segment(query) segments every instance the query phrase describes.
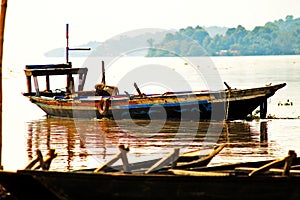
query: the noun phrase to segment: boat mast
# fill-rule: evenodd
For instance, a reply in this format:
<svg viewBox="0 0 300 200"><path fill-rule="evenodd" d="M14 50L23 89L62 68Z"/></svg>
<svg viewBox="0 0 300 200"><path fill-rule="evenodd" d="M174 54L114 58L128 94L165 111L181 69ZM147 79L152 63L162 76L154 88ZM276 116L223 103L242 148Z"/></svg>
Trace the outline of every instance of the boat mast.
<svg viewBox="0 0 300 200"><path fill-rule="evenodd" d="M74 51L79 50L91 50L91 48L70 48L69 45L69 24L66 24L66 64L68 64L71 68L71 62L69 62L69 51L72 50ZM73 74L69 74L67 77L67 93L72 93L74 89L74 81L72 75ZM83 88L83 85L81 85L80 88Z"/></svg>
<svg viewBox="0 0 300 200"><path fill-rule="evenodd" d="M7 0L2 0L1 7L0 25L0 82L1 80L0 85L0 170L3 170L2 161L2 69L3 51L4 33L5 20L7 4Z"/></svg>
<svg viewBox="0 0 300 200"><path fill-rule="evenodd" d="M68 65L69 61L69 24L66 24L66 62Z"/></svg>
<svg viewBox="0 0 300 200"><path fill-rule="evenodd" d="M91 50L91 48L70 48L69 45L69 24L66 24L66 43L67 41L66 48L66 63L69 64L69 51L72 50L74 51L79 50Z"/></svg>

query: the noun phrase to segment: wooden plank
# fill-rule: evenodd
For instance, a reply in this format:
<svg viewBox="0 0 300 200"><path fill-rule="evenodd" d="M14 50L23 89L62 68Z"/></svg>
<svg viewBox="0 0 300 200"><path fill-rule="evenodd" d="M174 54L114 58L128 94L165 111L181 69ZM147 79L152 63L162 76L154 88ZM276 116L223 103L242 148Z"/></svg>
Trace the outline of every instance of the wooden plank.
<svg viewBox="0 0 300 200"><path fill-rule="evenodd" d="M179 156L179 149L177 148L173 150L175 151L174 152L169 154L169 155L164 158L163 158L156 163L145 172L147 174L158 170L170 164L170 163L174 164L177 160Z"/></svg>
<svg viewBox="0 0 300 200"><path fill-rule="evenodd" d="M261 167L256 169L249 173L249 176L252 176L257 174L260 173L264 172L277 165L287 161L288 159L288 162L291 158L292 159L296 157L296 155L295 151L291 150L290 150L288 154L288 156L284 157L286 158L276 160L265 165ZM286 173L288 172L283 172Z"/></svg>
<svg viewBox="0 0 300 200"><path fill-rule="evenodd" d="M2 0L1 7L0 24L0 61L0 82L1 80L0 87L0 170L4 169L3 168L2 163L2 69L3 51L4 33L5 22L7 5L7 0Z"/></svg>
<svg viewBox="0 0 300 200"><path fill-rule="evenodd" d="M54 68L52 69L25 69L24 71L26 76L38 76L55 75L60 75L77 74L86 74L88 70L87 68Z"/></svg>
<svg viewBox="0 0 300 200"><path fill-rule="evenodd" d="M115 157L105 163L104 162L101 166L94 170L94 172L99 172L103 169L108 166L110 166L119 160L121 156L121 152L117 154L116 153Z"/></svg>
<svg viewBox="0 0 300 200"><path fill-rule="evenodd" d="M201 171L193 171L177 169L170 169L167 171L171 172L176 175L187 176L229 176L230 174L231 173L225 172L217 172Z"/></svg>
<svg viewBox="0 0 300 200"><path fill-rule="evenodd" d="M36 163L40 161L40 163L43 159L43 156L40 150L37 150L37 154L36 158L31 161L25 168L26 169L32 169L36 164Z"/></svg>
<svg viewBox="0 0 300 200"><path fill-rule="evenodd" d="M130 168L130 167L127 156L128 150L124 149L120 149L121 153L121 155L120 155L123 165L123 170L125 173L129 173L131 171Z"/></svg>
<svg viewBox="0 0 300 200"><path fill-rule="evenodd" d="M235 173L235 174L239 175L240 174L248 174L253 171L258 169L259 168L247 167L238 167L234 169ZM267 172L263 173L267 175L271 174L278 175L283 175L284 173L284 169L274 168L269 169ZM290 175L300 175L300 170L291 170L289 171Z"/></svg>
<svg viewBox="0 0 300 200"><path fill-rule="evenodd" d="M297 156L295 152L290 150L289 152L289 156L287 156L285 160L285 164L284 166L282 175L284 176L288 176L290 173L291 166L294 158L298 157Z"/></svg>
<svg viewBox="0 0 300 200"><path fill-rule="evenodd" d="M33 77L34 83L34 84L36 92L36 96L40 96L39 87L38 80L36 76Z"/></svg>
<svg viewBox="0 0 300 200"><path fill-rule="evenodd" d="M38 65L26 65L25 68L28 69L48 69L63 68L70 68L72 67L71 64L67 63L68 64L54 64Z"/></svg>
<svg viewBox="0 0 300 200"><path fill-rule="evenodd" d="M57 154L54 149L50 149L48 154L46 158L44 160L42 155L39 149L37 153L40 155L38 155L39 161L39 165L37 165L34 169L34 170L42 168L42 170L49 170L52 160L56 157L57 157ZM32 165L31 169L33 167Z"/></svg>
<svg viewBox="0 0 300 200"><path fill-rule="evenodd" d="M227 144L222 144L216 148L209 154L207 156L199 157L199 159L187 162L178 162L182 160L181 157L177 160L177 164L176 168L188 168L195 167L206 166Z"/></svg>
<svg viewBox="0 0 300 200"><path fill-rule="evenodd" d="M129 164L127 158L127 156L126 155L129 150L129 148L127 148L123 145L119 145L119 148L120 152L113 158L109 161L101 165L101 166L94 170L94 172L99 172L104 169L104 168L109 167L119 160L120 159L122 159L123 164L123 168L124 172L128 172L130 171Z"/></svg>

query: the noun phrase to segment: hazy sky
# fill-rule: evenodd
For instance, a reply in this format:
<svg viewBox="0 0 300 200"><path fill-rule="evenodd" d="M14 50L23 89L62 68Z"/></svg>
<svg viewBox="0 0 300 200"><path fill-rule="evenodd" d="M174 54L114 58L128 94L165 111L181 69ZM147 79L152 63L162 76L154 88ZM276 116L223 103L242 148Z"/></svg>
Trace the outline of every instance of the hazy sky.
<svg viewBox="0 0 300 200"><path fill-rule="evenodd" d="M121 33L137 29L148 28L175 29L184 28L188 26L218 26L235 27L240 24L250 31L256 26L262 26L267 22L285 18L288 15L292 15L296 18L300 17L300 0L187 0L117 0L47 0L8 0L8 5L6 18L5 41L5 55L10 57L17 53L25 52L33 55L38 52L42 54L46 51L59 47L65 46L65 24L70 23L70 41L71 45L78 45L92 40L103 41Z"/></svg>

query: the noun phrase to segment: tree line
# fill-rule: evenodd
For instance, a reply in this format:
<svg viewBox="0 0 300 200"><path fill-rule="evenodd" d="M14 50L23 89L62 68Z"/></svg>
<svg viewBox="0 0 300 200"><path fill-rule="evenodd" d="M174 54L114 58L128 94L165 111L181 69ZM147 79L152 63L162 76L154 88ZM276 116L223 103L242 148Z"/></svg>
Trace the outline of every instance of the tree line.
<svg viewBox="0 0 300 200"><path fill-rule="evenodd" d="M205 29L199 26L183 28L173 33L167 33L161 42L155 43L155 39L148 39L147 41L150 47L147 56L151 57L158 56L229 56L233 55L236 56L259 55L295 55L300 54L300 18L294 19L293 15L288 15L284 20L282 19L267 23L263 26L257 26L252 30L247 30L242 26L240 25L235 28L229 28L224 35L220 34L211 37Z"/></svg>

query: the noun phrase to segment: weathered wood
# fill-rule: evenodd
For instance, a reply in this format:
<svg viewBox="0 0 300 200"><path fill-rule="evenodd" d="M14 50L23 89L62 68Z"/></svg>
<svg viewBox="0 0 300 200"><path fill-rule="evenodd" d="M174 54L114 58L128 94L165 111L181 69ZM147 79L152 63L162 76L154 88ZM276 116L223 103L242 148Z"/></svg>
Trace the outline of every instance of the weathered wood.
<svg viewBox="0 0 300 200"><path fill-rule="evenodd" d="M124 145L123 148L120 148L119 146L120 152L121 150L121 155L120 155L123 165L123 170L125 173L129 173L131 170L130 171L130 166L128 161L127 154L129 150L124 148Z"/></svg>
<svg viewBox="0 0 300 200"><path fill-rule="evenodd" d="M260 125L260 142L266 142L268 139L268 126L267 122L261 122Z"/></svg>
<svg viewBox="0 0 300 200"><path fill-rule="evenodd" d="M84 87L86 79L86 74L81 73L80 72L79 77L78 92L82 91ZM93 91L94 92L93 94L93 96L95 92Z"/></svg>
<svg viewBox="0 0 300 200"><path fill-rule="evenodd" d="M126 154L129 150L129 148L125 148L125 146L123 145L119 145L119 148L120 152L113 158L109 161L106 161L108 162L102 164L101 166L94 170L94 172L99 172L104 169L104 168L109 167L119 160L120 159L122 159L123 165L123 167L124 171L129 172L129 166ZM125 152L125 157L124 155Z"/></svg>
<svg viewBox="0 0 300 200"><path fill-rule="evenodd" d="M31 76L27 76L26 78L27 82L27 93L31 93L32 91L31 78Z"/></svg>
<svg viewBox="0 0 300 200"><path fill-rule="evenodd" d="M140 90L136 83L137 82L134 82L134 86L140 97L143 97L143 95Z"/></svg>
<svg viewBox="0 0 300 200"><path fill-rule="evenodd" d="M94 172L98 172L105 168L105 167L109 167L110 166L119 160L121 156L121 152L117 154L116 153L115 157L108 161L104 163L100 166L94 170Z"/></svg>
<svg viewBox="0 0 300 200"><path fill-rule="evenodd" d="M38 157L40 158L39 161L40 161L39 165L34 168L34 170L42 168L42 170L49 170L52 160L56 157L57 157L57 154L54 149L50 149L48 154L46 158L44 159L43 160L43 156Z"/></svg>
<svg viewBox="0 0 300 200"><path fill-rule="evenodd" d="M36 92L36 96L40 96L39 90L39 86L38 81L36 76L33 76L34 84Z"/></svg>
<svg viewBox="0 0 300 200"><path fill-rule="evenodd" d="M216 148L209 154L207 156L199 157L199 159L194 159L193 161L185 162L181 162L179 161L184 160L185 155L179 157L179 160L178 158L176 168L179 169L196 167L200 166L204 166L208 165L211 160L228 144L222 144ZM192 156L194 154L188 154L188 156Z"/></svg>
<svg viewBox="0 0 300 200"><path fill-rule="evenodd" d="M170 164L171 162L173 166L177 160L179 156L179 149L177 148L173 150L175 151L171 153L167 156L163 158L156 163L145 172L145 174L147 174L158 170Z"/></svg>
<svg viewBox="0 0 300 200"><path fill-rule="evenodd" d="M236 175L247 175L251 172L258 169L259 168L251 167L236 167L234 171ZM284 169L276 168L271 168L266 172L260 175L268 175L285 176L289 176L287 175L283 175L285 170ZM289 170L289 175L295 176L294 175L300 176L300 170L291 170L293 169Z"/></svg>
<svg viewBox="0 0 300 200"><path fill-rule="evenodd" d="M2 68L3 52L4 34L5 21L7 5L7 0L2 0L1 7L0 24L0 82L1 80L0 85L0 170L4 169L3 168L2 163Z"/></svg>
<svg viewBox="0 0 300 200"><path fill-rule="evenodd" d="M106 86L110 90L104 90L110 94L99 94L99 96L112 96L114 101L114 112L109 112L105 117L116 118L120 117L124 118L147 119L151 118L149 110L153 109L157 113L156 116L165 116L169 119L196 120L215 120L217 116L212 116L212 112L211 107L216 107L222 110L224 110L223 104L231 102L228 108L227 116L229 120L234 119L244 119L249 113L249 107L258 107L263 97L268 97L273 94L279 89L285 86L287 84L279 84L271 87L255 88L244 90L232 89L230 93L230 99L224 98L223 92L221 90L218 94L207 92L198 92L194 91L178 92L173 95L149 95L147 96L139 91L139 96L135 95L128 95L129 99L119 95L114 88ZM80 113L80 117L89 118L94 118L95 114L99 118L104 117L98 113L96 104L98 100L96 98L93 103L91 100L95 98L96 89L94 94L82 96L85 91L73 95L76 99L69 98L67 103L57 99L59 106L54 106L53 99L45 100L43 97L39 98L34 97L35 95L29 95L29 93L24 93L24 96L28 96L32 103L36 104L50 116L69 117L73 118L75 116L70 114L70 105L74 111ZM26 76L31 76L34 74L40 76L48 74L55 75L67 75L65 74L61 74L62 70L69 74L70 70L74 70L75 68L72 69L42 70L27 71ZM81 73L81 71L77 71L80 78L80 73L85 79L85 74ZM224 120L223 115L217 115L221 118L217 120ZM122 113L129 113L131 115L126 115L118 116ZM59 95L55 93L51 93L53 97ZM198 104L199 110L193 108ZM84 85L78 85L81 90ZM45 95L51 97L48 93ZM76 102L75 104L71 104L71 102ZM79 97L80 101L76 101ZM52 109L48 109L50 105ZM195 116L195 111L198 112ZM182 115L183 112L187 114ZM64 93L59 96L65 95ZM89 98L90 96L94 98Z"/></svg>
<svg viewBox="0 0 300 200"><path fill-rule="evenodd" d="M297 157L297 153L296 155L295 151L291 150L289 152L289 156L285 159L285 163L282 175L286 176L290 175L290 171L293 159Z"/></svg>
<svg viewBox="0 0 300 200"><path fill-rule="evenodd" d="M49 69L67 68L71 68L72 67L71 63L68 63L64 64L54 64L38 65L26 65L25 68L27 70L31 70L29 69L34 70Z"/></svg>
<svg viewBox="0 0 300 200"><path fill-rule="evenodd" d="M288 161L286 160L293 159L295 156L295 152L291 150L289 151L289 155L284 158L276 160L273 161L261 167L256 169L249 173L249 176L252 176L257 174L262 173L276 166L276 165L283 164L281 163ZM287 168L284 173L287 173L286 170L289 170L290 167L287 166L291 164L292 163L288 163L286 168Z"/></svg>
<svg viewBox="0 0 300 200"><path fill-rule="evenodd" d="M102 61L102 79L101 83L105 85L106 83L105 74L105 70L104 61Z"/></svg>
<svg viewBox="0 0 300 200"><path fill-rule="evenodd" d="M41 163L43 159L43 156L40 150L37 150L37 154L36 158L31 161L25 168L26 169L32 169L36 164L36 163L40 161Z"/></svg>
<svg viewBox="0 0 300 200"><path fill-rule="evenodd" d="M24 71L26 76L38 76L55 75L61 75L78 74L85 74L89 71L88 70L87 68L52 68L48 69L25 69Z"/></svg>
<svg viewBox="0 0 300 200"><path fill-rule="evenodd" d="M203 172L199 171L191 171L180 169L169 169L168 172L170 172L174 174L174 175L191 176L215 176L213 177L218 176L228 176L231 174L228 172L217 172L201 171Z"/></svg>
<svg viewBox="0 0 300 200"><path fill-rule="evenodd" d="M252 176L257 174L262 173L277 165L282 163L282 161L283 163L285 159L278 159L280 160L276 160L269 163L259 168L257 168L251 172L250 171L249 176Z"/></svg>
<svg viewBox="0 0 300 200"><path fill-rule="evenodd" d="M50 80L49 75L46 75L46 91L50 91Z"/></svg>
<svg viewBox="0 0 300 200"><path fill-rule="evenodd" d="M267 114L267 99L266 97L262 103L261 102L260 109L260 117L261 119L265 119Z"/></svg>
<svg viewBox="0 0 300 200"><path fill-rule="evenodd" d="M66 24L66 63L69 63L69 24Z"/></svg>
<svg viewBox="0 0 300 200"><path fill-rule="evenodd" d="M91 48L70 48L69 45L69 24L66 24L66 63L70 63L69 60L69 51L72 50L91 50Z"/></svg>
<svg viewBox="0 0 300 200"><path fill-rule="evenodd" d="M231 90L231 88L225 81L224 83L228 90Z"/></svg>
<svg viewBox="0 0 300 200"><path fill-rule="evenodd" d="M169 172L166 174L138 174L110 173L76 172L34 171L23 170L17 172L19 176L33 177L38 182L42 184L54 193L69 199L162 199L206 199L247 200L286 199L291 199L296 200L300 199L299 187L300 183L300 178L296 176L294 177L276 177L270 176L258 177L235 176L230 174L228 177L226 173L206 172L194 172L182 170L176 170L173 174ZM30 187L30 191L35 192L35 188ZM174 175L175 172L179 175Z"/></svg>
<svg viewBox="0 0 300 200"><path fill-rule="evenodd" d="M54 149L50 149L49 153L45 159L43 163L42 168L44 170L49 170L51 164L53 159L57 157L57 154Z"/></svg>

